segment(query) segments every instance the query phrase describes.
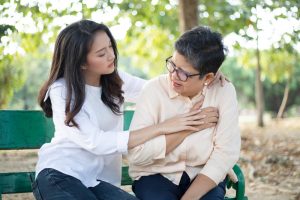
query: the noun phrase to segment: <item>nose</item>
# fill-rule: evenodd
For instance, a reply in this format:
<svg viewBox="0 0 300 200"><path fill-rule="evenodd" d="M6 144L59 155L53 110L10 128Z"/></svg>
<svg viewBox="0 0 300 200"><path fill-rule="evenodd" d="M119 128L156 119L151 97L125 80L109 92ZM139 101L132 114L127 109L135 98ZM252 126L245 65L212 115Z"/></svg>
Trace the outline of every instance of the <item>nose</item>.
<svg viewBox="0 0 300 200"><path fill-rule="evenodd" d="M178 80L178 78L176 70L174 70L171 74L170 72L172 79Z"/></svg>
<svg viewBox="0 0 300 200"><path fill-rule="evenodd" d="M115 58L115 54L113 50L112 48L112 50L108 52L108 59L110 60L114 60Z"/></svg>

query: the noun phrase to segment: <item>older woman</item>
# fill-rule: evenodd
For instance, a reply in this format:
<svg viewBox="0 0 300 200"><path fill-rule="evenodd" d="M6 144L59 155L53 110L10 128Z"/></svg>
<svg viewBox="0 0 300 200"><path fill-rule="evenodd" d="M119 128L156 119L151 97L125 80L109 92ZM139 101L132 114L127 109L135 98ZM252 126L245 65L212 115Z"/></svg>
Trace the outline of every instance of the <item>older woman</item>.
<svg viewBox="0 0 300 200"><path fill-rule="evenodd" d="M216 200L225 198L225 179L226 175L239 158L240 144L240 137L238 125L238 106L234 86L228 81L223 87L216 83L209 88L206 87L213 79L225 59L225 50L220 33L211 31L208 27L198 27L184 33L176 42L174 54L166 60L166 66L169 74L160 76L150 81L144 88L137 104L135 114L131 126L133 130L159 123L166 119L188 111L197 107L197 102L203 102L202 109L211 110L218 109L220 116L214 116L214 111L207 119L219 118L217 124L206 122L211 127L198 132L183 131L169 135L162 135L154 138L130 150L128 155L130 176L134 179L133 190L138 198L144 200L175 200L179 199L186 200L200 199L205 200L211 199Z"/></svg>

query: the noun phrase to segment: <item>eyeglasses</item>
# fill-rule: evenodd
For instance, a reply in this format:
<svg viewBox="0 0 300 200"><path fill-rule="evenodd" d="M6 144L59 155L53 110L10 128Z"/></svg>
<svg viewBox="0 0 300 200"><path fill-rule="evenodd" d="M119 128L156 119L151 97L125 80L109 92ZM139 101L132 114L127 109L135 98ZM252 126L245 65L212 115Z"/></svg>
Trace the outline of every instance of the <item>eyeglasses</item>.
<svg viewBox="0 0 300 200"><path fill-rule="evenodd" d="M174 64L171 60L172 56L166 59L166 67L169 72L172 73L175 71L177 76L181 82L182 81L185 82L189 77L201 75L199 73L197 74L191 74L181 69Z"/></svg>

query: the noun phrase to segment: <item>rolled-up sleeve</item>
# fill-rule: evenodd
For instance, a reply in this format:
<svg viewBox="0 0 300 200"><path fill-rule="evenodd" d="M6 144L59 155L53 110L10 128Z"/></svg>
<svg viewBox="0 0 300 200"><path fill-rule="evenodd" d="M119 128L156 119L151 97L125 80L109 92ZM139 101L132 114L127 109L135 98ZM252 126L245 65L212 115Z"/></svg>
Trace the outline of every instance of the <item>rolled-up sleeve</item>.
<svg viewBox="0 0 300 200"><path fill-rule="evenodd" d="M64 123L66 115L65 116L66 93L66 88L62 85L57 85L57 84L49 88L49 94L51 101L53 113L53 119L55 126L57 137L63 137L76 144L82 148L94 154L99 155L105 155L117 153L127 153L128 146L129 132L127 131L105 131L101 130L90 121L89 115L84 108L84 105L81 109L78 114L75 115L74 120L78 124L79 128L66 126Z"/></svg>
<svg viewBox="0 0 300 200"><path fill-rule="evenodd" d="M229 171L234 165L238 160L240 152L241 141L239 128L238 125L238 106L235 89L233 85L230 83L226 84L222 90L222 92L218 93L219 105L219 120L218 124L216 128L216 133L214 139L214 148L212 153L204 167L200 173L205 175L212 179L217 185L222 181L223 181Z"/></svg>
<svg viewBox="0 0 300 200"><path fill-rule="evenodd" d="M160 107L159 99L159 95L155 86L155 82L150 82L146 84L144 89L143 89L136 105L136 109L131 123L130 130L135 130L150 126L158 123L158 115ZM130 164L140 166L144 166L152 164L155 159L161 159L165 158L166 150L166 140L165 135L161 135L150 140L141 145L129 150L127 157Z"/></svg>

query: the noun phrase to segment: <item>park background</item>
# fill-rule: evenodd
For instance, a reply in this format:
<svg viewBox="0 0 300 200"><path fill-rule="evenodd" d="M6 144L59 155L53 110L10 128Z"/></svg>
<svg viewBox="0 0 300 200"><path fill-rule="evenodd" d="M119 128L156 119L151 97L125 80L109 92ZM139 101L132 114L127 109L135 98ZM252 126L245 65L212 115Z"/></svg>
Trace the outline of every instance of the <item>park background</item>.
<svg viewBox="0 0 300 200"><path fill-rule="evenodd" d="M118 68L143 78L149 79L166 72L165 67L165 59L172 54L174 43L181 33L197 25L209 26L222 34L229 53L221 70L236 87L240 109L240 123L242 138L242 148L239 164L243 170L246 177L246 193L250 199L274 200L279 199L300 199L300 61L299 57L300 47L300 23L299 0L172 0L66 0L62 1L54 0L0 0L0 109L29 110L40 109L36 100L37 94L41 85L48 77L55 38L60 30L69 24L84 18L108 25L117 40L120 58ZM17 151L0 151L0 171L23 170L33 170L36 162L36 151L21 152ZM3 199L33 199L32 194L27 195L7 195Z"/></svg>

